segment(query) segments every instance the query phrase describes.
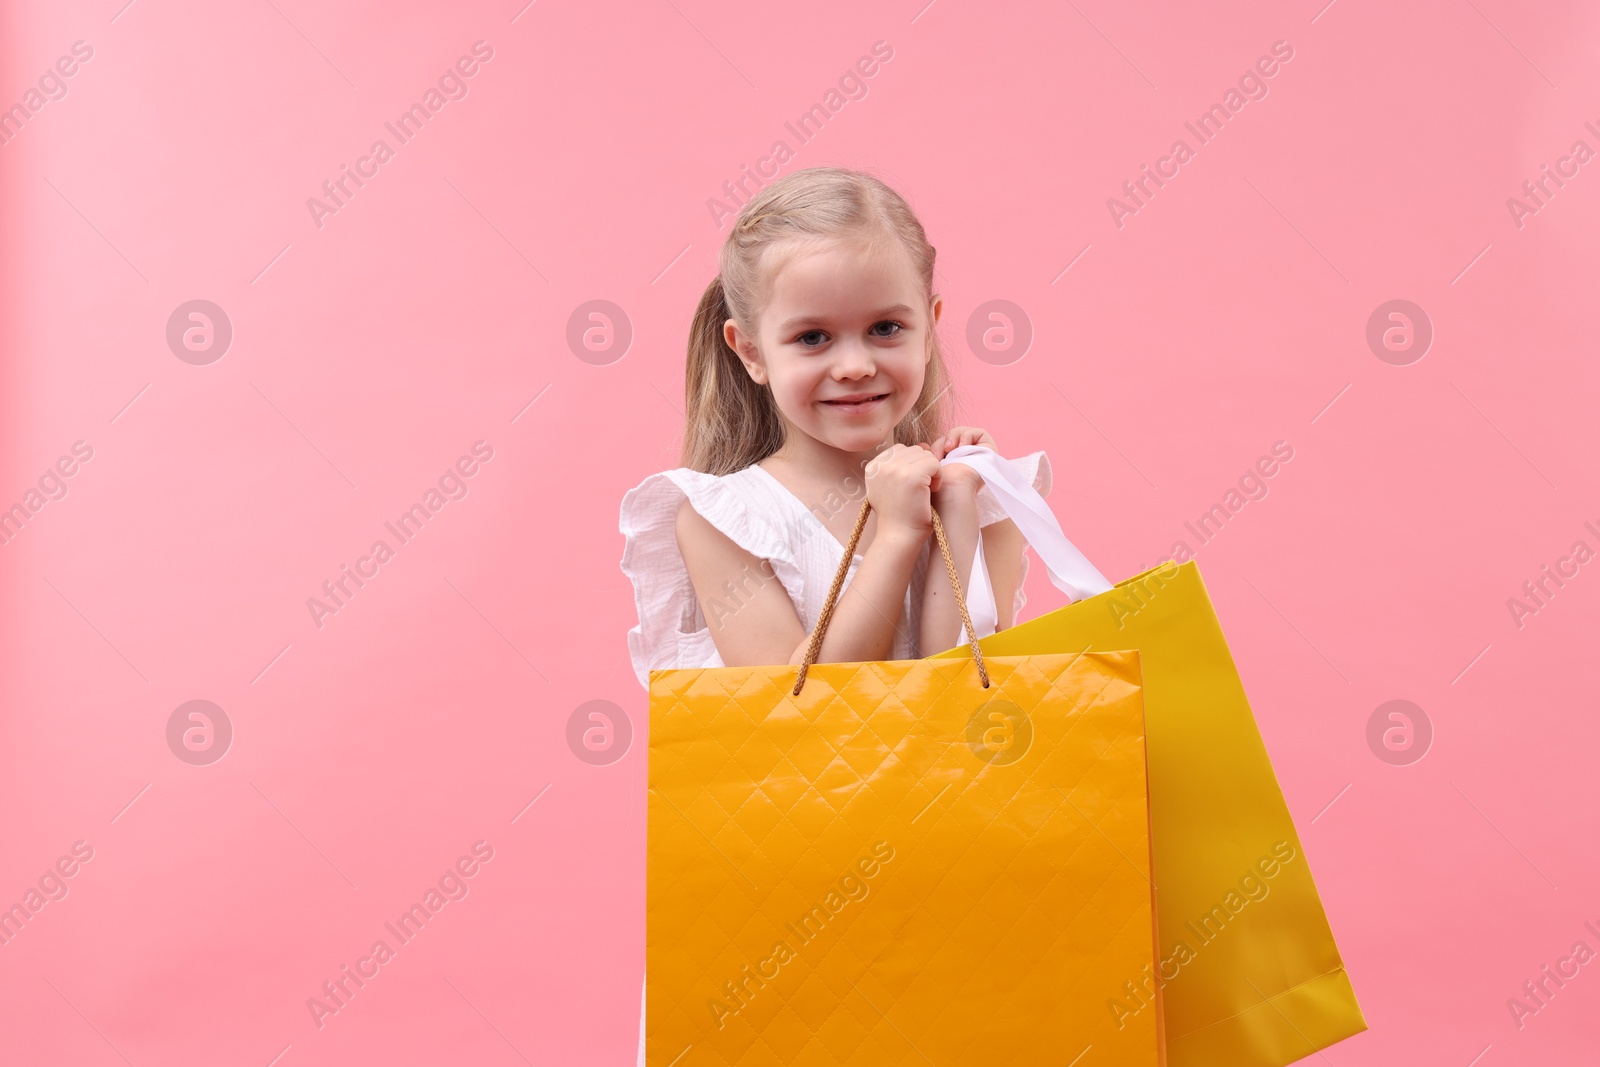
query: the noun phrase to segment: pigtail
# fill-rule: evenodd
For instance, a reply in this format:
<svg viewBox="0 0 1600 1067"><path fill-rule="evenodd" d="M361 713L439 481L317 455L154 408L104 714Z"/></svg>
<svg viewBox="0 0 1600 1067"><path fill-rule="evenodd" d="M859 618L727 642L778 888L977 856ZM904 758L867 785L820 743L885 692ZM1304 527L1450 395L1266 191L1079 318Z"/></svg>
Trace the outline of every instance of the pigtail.
<svg viewBox="0 0 1600 1067"><path fill-rule="evenodd" d="M768 387L755 382L725 338L725 322L735 317L729 307L720 273L708 284L695 311L690 330L685 388L686 426L680 465L715 475L731 474L776 451L783 443L785 431Z"/></svg>

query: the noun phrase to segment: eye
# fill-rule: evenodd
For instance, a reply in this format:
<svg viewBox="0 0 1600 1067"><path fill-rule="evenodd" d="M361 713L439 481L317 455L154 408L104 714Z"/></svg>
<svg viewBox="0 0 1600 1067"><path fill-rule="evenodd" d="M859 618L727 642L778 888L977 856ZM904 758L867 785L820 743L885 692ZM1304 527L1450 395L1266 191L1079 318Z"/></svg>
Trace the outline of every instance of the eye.
<svg viewBox="0 0 1600 1067"><path fill-rule="evenodd" d="M816 337L821 337L825 336L824 332L820 330L809 330L795 338L802 346L810 348L819 346L822 342L821 341L811 342L807 342L805 338Z"/></svg>
<svg viewBox="0 0 1600 1067"><path fill-rule="evenodd" d="M874 329L885 326L893 327L895 332L878 334L877 336L885 338L890 338L895 336L904 329L903 324L897 321L891 320L885 320L878 323L874 324Z"/></svg>

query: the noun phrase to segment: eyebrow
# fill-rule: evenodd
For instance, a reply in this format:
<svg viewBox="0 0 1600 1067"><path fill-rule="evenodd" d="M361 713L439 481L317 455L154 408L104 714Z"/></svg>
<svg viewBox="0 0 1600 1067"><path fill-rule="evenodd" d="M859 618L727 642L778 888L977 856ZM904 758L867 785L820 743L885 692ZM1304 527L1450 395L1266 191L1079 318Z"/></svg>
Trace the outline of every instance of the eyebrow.
<svg viewBox="0 0 1600 1067"><path fill-rule="evenodd" d="M824 324L829 321L826 316L816 315L804 315L789 319L779 326L779 332L785 332L804 325ZM903 315L914 314L914 309L904 304L897 304L872 313L875 320L898 314Z"/></svg>

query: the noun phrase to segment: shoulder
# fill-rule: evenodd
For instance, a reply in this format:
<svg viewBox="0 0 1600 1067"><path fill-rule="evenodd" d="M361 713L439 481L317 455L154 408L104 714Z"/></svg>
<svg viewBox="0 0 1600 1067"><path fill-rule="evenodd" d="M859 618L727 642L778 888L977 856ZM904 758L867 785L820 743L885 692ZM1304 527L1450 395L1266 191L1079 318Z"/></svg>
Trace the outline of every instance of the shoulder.
<svg viewBox="0 0 1600 1067"><path fill-rule="evenodd" d="M750 556L749 551L741 547L732 537L703 515L697 509L693 500L686 496L677 506L674 517L675 539L686 562L692 566L707 555L730 556Z"/></svg>
<svg viewBox="0 0 1600 1067"><path fill-rule="evenodd" d="M785 535L786 525L758 468L752 467L726 475L715 475L682 467L650 475L622 497L619 527L626 540L622 569L629 572L669 567L691 553L703 557L707 552L788 561L794 549Z"/></svg>
<svg viewBox="0 0 1600 1067"><path fill-rule="evenodd" d="M744 471L718 476L682 467L650 475L622 496L618 526L625 539L620 568L633 584L638 622L629 632L629 646L637 677L647 690L650 670L721 664L705 624L698 619L696 593L689 572L690 561L708 560L713 571L731 562L734 573L749 557L771 560L788 589L795 570L781 512L774 512L759 473Z"/></svg>
<svg viewBox="0 0 1600 1067"><path fill-rule="evenodd" d="M743 551L757 556L789 558L794 554L795 544L794 500L775 478L755 464L735 472L720 476L703 475L708 481L687 492L675 510L675 528L681 544L686 539L698 544L732 542Z"/></svg>

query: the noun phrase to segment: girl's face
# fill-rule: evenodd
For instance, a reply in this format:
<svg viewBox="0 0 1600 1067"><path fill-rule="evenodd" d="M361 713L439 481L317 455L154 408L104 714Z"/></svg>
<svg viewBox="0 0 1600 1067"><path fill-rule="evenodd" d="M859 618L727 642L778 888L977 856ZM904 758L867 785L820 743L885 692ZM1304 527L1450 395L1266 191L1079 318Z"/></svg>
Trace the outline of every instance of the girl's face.
<svg viewBox="0 0 1600 1067"><path fill-rule="evenodd" d="M793 253L781 260L753 338L743 333L731 318L725 325L725 337L755 382L769 385L793 443L795 430L824 445L850 453L868 452L893 442L894 428L912 411L920 395L931 351L932 329L942 310L942 297L927 303L906 251L896 242L885 240L874 251L861 244L832 244Z"/></svg>

